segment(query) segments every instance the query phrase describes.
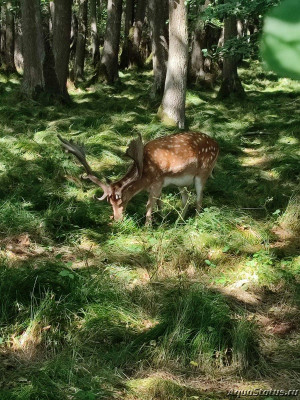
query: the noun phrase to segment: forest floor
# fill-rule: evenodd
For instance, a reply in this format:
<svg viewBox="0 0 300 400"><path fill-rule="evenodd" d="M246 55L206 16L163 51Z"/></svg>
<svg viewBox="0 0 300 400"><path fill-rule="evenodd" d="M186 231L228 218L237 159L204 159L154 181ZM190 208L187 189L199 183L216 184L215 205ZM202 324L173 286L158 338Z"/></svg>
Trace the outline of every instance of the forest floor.
<svg viewBox="0 0 300 400"><path fill-rule="evenodd" d="M70 90L73 102L72 106L50 106L22 100L19 96L20 78L0 76L0 305L0 400L76 400L119 399L129 400L228 399L233 390L300 389L300 245L299 152L300 84L263 72L256 63L239 70L248 97L242 102L216 100L216 90L189 89L187 96L187 122L189 130L202 131L217 139L221 150L213 178L208 181L204 196L204 211L198 215L194 210L194 192L190 196L191 209L184 221L181 216L180 198L176 189L165 189L163 196L163 211L155 215L153 227L144 227L146 194L142 193L130 201L126 219L120 223L109 223L110 205L92 200L97 188L79 179L82 169L73 158L62 152L57 135L85 142L89 161L101 177L116 179L127 170L129 162L124 156L126 145L139 131L146 140L170 133L172 129L163 127L155 116L159 103L150 99L151 72L122 72L120 83L113 87L98 85ZM262 398L277 398L266 391Z"/></svg>

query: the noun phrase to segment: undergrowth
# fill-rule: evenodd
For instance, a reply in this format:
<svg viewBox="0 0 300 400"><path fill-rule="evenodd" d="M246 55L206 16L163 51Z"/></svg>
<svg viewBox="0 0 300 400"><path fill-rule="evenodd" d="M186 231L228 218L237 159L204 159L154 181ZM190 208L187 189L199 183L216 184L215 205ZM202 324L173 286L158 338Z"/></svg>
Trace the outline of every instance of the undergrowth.
<svg viewBox="0 0 300 400"><path fill-rule="evenodd" d="M124 222L110 224L110 205L92 200L98 189L80 179L82 167L61 151L56 134L85 143L89 162L101 178L117 179L127 170L129 162L123 155L128 143L139 131L145 141L174 131L161 125L156 116L157 100L151 100L145 87L150 89L152 76L149 71L121 73L121 82L116 88L103 85L76 89L71 92L71 106L42 105L35 102L16 101L20 83L17 77L1 76L0 141L0 400L129 399L224 399L229 388L270 387L279 386L290 389L299 386L299 263L299 123L299 84L263 71L257 64L240 71L248 97L241 103L216 101L216 91L201 91L194 87L187 92L187 123L190 130L206 132L218 141L221 151L215 170L205 189L203 212L194 212L195 199L193 189L189 195L190 208L186 218L182 219L179 194L176 189L166 188L162 197L162 211L155 213L153 227L144 228L146 193L141 193L130 202Z"/></svg>

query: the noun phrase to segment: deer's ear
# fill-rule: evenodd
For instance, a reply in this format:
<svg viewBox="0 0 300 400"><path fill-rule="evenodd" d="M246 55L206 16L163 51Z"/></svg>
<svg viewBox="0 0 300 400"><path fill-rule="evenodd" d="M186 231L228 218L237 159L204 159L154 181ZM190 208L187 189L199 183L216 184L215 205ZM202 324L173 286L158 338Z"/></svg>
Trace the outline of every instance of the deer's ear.
<svg viewBox="0 0 300 400"><path fill-rule="evenodd" d="M138 138L133 140L130 142L125 154L133 160L137 168L138 172L138 177L142 177L143 167L143 159L144 147L141 135L140 136L140 133Z"/></svg>

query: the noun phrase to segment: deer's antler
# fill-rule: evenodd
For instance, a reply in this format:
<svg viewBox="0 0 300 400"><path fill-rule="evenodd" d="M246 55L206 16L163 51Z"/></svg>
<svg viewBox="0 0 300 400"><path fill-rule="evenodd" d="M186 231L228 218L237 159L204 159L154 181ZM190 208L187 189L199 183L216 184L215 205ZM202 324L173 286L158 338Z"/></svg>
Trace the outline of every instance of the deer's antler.
<svg viewBox="0 0 300 400"><path fill-rule="evenodd" d="M144 147L141 135L138 132L138 138L131 141L129 144L125 154L133 160L137 169L137 178L139 178L142 176L143 168L143 157Z"/></svg>
<svg viewBox="0 0 300 400"><path fill-rule="evenodd" d="M85 149L83 144L73 142L73 140L68 141L60 136L59 134L58 137L61 142L62 142L62 146L65 150L65 151L73 154L85 168L87 175L82 178L87 179L88 179L100 187L101 187L104 192L103 196L97 199L99 200L103 200L108 196L109 192L109 186L100 181L96 176L89 165L86 160L86 156Z"/></svg>

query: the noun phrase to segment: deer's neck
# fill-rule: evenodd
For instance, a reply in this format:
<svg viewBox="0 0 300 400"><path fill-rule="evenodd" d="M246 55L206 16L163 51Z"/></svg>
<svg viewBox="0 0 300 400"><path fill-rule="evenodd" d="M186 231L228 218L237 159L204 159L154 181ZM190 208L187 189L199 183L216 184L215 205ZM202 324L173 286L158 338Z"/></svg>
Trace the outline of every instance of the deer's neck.
<svg viewBox="0 0 300 400"><path fill-rule="evenodd" d="M131 168L123 178L122 178L114 184L115 188L120 190L122 194L122 198L124 203L127 203L133 197L141 191L145 189L147 187L147 183L143 177L137 179L135 176L136 172L135 168Z"/></svg>

